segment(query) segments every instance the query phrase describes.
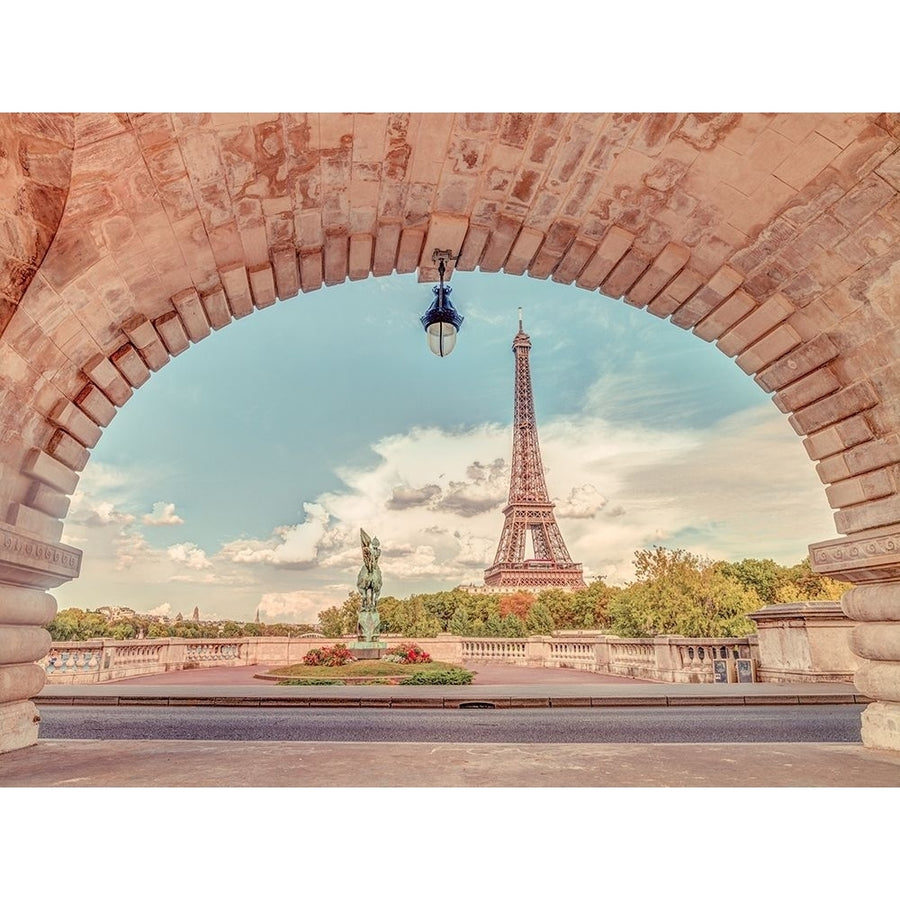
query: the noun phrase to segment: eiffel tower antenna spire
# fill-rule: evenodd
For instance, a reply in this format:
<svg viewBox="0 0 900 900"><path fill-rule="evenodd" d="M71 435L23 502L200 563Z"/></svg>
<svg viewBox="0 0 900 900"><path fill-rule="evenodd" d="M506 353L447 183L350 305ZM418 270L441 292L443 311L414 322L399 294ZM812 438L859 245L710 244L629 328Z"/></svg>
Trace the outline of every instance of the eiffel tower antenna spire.
<svg viewBox="0 0 900 900"><path fill-rule="evenodd" d="M494 562L485 572L485 584L489 587L536 590L553 587L576 589L585 588L581 564L573 562L567 550L553 513L554 505L549 499L540 453L529 367L530 338L523 330L522 307L519 307L519 329L513 341L512 348L515 358L515 382L512 463L508 503L504 510L504 523ZM526 558L527 537L531 538L533 557Z"/></svg>

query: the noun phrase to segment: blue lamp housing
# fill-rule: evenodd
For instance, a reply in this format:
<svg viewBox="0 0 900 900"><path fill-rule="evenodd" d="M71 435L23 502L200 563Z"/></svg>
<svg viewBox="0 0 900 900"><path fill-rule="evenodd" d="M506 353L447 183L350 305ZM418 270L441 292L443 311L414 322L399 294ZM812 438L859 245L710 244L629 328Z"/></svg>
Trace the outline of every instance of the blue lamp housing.
<svg viewBox="0 0 900 900"><path fill-rule="evenodd" d="M443 357L449 355L455 345L457 333L464 319L453 306L449 298L452 288L442 283L432 287L435 299L427 311L420 320L426 332L429 349L436 355Z"/></svg>

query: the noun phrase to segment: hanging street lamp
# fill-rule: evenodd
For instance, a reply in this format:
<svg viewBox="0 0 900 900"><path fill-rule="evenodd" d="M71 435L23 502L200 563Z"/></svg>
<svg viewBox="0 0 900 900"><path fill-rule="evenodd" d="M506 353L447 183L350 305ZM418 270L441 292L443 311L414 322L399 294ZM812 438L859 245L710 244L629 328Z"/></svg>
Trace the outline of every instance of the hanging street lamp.
<svg viewBox="0 0 900 900"><path fill-rule="evenodd" d="M458 331L464 319L453 306L449 298L452 288L444 283L444 277L446 270L446 260L453 259L450 251L435 250L431 259L439 262L438 269L440 283L432 288L435 298L428 310L420 319L426 333L429 349L436 355L443 357L449 355L454 348Z"/></svg>

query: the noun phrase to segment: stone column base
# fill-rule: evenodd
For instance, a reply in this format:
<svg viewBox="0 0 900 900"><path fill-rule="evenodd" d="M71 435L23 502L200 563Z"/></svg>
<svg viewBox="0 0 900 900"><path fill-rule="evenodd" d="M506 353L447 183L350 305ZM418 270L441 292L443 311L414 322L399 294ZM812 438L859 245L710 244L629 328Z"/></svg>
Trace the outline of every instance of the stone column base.
<svg viewBox="0 0 900 900"><path fill-rule="evenodd" d="M900 703L878 701L869 704L862 714L862 725L861 734L863 743L867 748L883 750L900 751Z"/></svg>
<svg viewBox="0 0 900 900"><path fill-rule="evenodd" d="M38 740L38 727L40 716L36 705L30 700L24 700L4 704L0 704L0 753L21 749L35 745Z"/></svg>

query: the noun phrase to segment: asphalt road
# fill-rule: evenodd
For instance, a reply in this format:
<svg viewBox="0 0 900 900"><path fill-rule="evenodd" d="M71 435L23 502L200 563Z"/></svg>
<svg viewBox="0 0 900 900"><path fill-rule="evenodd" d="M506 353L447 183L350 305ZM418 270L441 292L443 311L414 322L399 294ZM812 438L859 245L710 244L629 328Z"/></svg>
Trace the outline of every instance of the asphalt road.
<svg viewBox="0 0 900 900"><path fill-rule="evenodd" d="M824 705L800 706L646 708L480 709L345 709L329 708L251 709L203 707L42 707L40 739L115 740L323 741L334 742L517 743L714 743L827 742L860 743L860 704Z"/></svg>

